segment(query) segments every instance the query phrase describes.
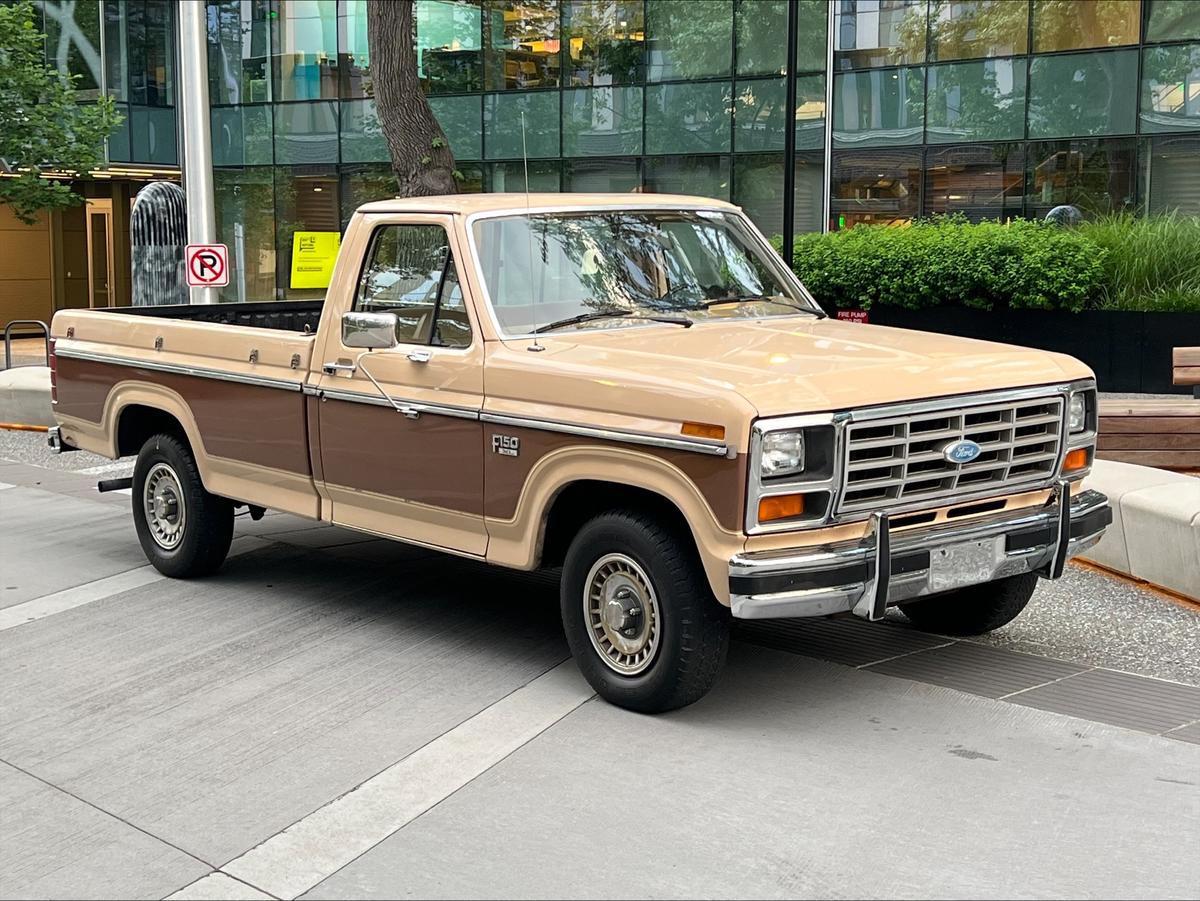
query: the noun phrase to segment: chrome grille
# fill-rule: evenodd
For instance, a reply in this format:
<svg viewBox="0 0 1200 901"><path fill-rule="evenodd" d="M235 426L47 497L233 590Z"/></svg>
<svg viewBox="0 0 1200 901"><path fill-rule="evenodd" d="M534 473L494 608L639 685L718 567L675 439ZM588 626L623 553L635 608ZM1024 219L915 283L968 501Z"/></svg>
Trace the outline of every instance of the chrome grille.
<svg viewBox="0 0 1200 901"><path fill-rule="evenodd" d="M970 495L1000 493L1012 488L1033 487L1048 482L1056 473L1061 447L1063 401L1059 396L929 411L850 423L846 428L842 488L838 509L840 513L882 510L927 502L932 505ZM979 444L983 451L976 460L962 465L948 461L942 454L947 446L965 438Z"/></svg>

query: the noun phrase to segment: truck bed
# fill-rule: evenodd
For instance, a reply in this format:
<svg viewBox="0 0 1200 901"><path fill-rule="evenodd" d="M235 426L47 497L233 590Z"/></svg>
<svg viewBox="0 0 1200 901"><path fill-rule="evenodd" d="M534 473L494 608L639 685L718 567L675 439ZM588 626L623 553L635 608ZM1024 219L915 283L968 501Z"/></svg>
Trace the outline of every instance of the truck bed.
<svg viewBox="0 0 1200 901"><path fill-rule="evenodd" d="M127 306L103 308L97 311L131 315L289 331L311 334L316 331L324 303L324 298L316 300L254 302L200 305Z"/></svg>

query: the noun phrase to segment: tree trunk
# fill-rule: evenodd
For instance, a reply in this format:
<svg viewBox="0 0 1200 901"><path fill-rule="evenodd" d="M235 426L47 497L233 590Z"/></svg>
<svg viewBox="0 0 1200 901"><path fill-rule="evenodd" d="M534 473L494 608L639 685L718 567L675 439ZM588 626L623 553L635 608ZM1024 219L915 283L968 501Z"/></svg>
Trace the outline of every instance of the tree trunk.
<svg viewBox="0 0 1200 901"><path fill-rule="evenodd" d="M394 2L370 2L366 4L371 78L378 119L385 137L398 183L398 195L405 197L456 193L455 160L446 138L425 97L418 78L412 0L394 0Z"/></svg>

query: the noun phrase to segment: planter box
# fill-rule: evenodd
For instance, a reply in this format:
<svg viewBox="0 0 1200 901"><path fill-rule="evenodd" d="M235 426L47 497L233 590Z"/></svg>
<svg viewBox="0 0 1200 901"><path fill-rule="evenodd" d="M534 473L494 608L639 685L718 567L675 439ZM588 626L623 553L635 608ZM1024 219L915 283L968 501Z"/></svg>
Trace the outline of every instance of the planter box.
<svg viewBox="0 0 1200 901"><path fill-rule="evenodd" d="M1172 385L1172 347L1194 343L1200 332L1200 313L1088 311L1077 314L1063 311L1015 310L1004 309L991 312L959 307L943 307L914 310L877 304L869 312L869 323L930 331L1032 347L1076 356L1095 371L1100 391L1189 394L1190 388Z"/></svg>

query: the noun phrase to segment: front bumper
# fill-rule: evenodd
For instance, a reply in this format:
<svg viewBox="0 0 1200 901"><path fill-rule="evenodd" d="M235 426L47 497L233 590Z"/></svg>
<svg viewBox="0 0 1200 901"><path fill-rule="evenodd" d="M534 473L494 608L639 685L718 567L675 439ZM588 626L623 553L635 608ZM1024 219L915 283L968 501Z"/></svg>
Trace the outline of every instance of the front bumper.
<svg viewBox="0 0 1200 901"><path fill-rule="evenodd" d="M1087 489L1071 498L1068 483L1062 482L1048 506L1006 512L965 522L951 522L892 534L887 514L874 514L868 535L861 540L803 548L739 554L730 560L729 573L732 612L735 617L753 619L820 616L849 611L868 619L881 619L887 606L926 595L1033 571L1049 579L1061 577L1066 560L1095 545L1113 518L1106 496ZM952 562L965 557L966 564Z"/></svg>

